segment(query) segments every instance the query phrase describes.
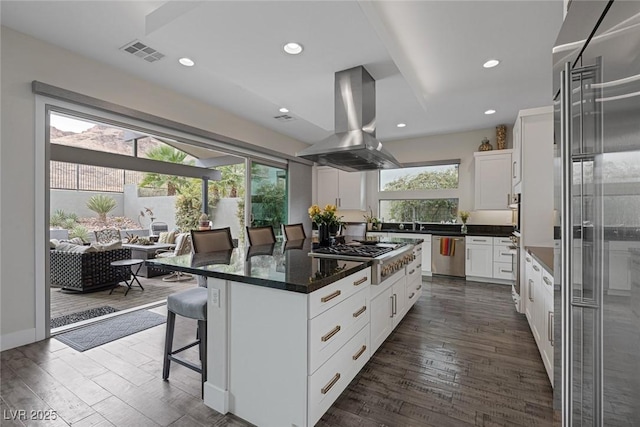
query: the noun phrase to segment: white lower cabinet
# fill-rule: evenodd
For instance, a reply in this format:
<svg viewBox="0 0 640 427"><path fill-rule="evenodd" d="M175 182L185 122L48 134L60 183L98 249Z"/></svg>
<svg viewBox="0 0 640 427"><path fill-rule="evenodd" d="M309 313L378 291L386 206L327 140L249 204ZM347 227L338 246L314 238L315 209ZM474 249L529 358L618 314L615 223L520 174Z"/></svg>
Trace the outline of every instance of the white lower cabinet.
<svg viewBox="0 0 640 427"><path fill-rule="evenodd" d="M402 271L395 274L379 285L374 285L370 287L371 291L370 299L371 303L371 318L370 322L371 334L371 353L375 352L401 320L407 312L406 289L406 281L405 272Z"/></svg>
<svg viewBox="0 0 640 427"><path fill-rule="evenodd" d="M525 314L537 345L544 365L551 383L553 384L553 348L554 344L553 339L554 334L553 327L554 312L553 295L553 275L542 267L529 253L525 253L525 278L526 284L522 289L525 307Z"/></svg>
<svg viewBox="0 0 640 427"><path fill-rule="evenodd" d="M422 276L420 268L421 261L418 257L416 260L406 267L407 272L406 279L406 299L407 311L412 307L422 294Z"/></svg>
<svg viewBox="0 0 640 427"><path fill-rule="evenodd" d="M485 278L493 278L493 237L481 237L467 236L465 240L466 247L465 262L465 275L467 276Z"/></svg>
<svg viewBox="0 0 640 427"><path fill-rule="evenodd" d="M370 355L369 344L369 331L368 327L364 327L354 336L328 361L309 377L308 384L309 408L309 426L314 425L330 407L368 360Z"/></svg>

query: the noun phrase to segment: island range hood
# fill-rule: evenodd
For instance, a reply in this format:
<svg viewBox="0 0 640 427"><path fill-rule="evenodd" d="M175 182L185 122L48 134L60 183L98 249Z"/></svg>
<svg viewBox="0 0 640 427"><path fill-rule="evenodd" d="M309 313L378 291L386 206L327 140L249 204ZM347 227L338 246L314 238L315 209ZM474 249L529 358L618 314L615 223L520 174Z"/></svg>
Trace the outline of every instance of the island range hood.
<svg viewBox="0 0 640 427"><path fill-rule="evenodd" d="M361 66L352 68L335 73L335 133L329 137L297 153L296 156L324 165L330 166L350 172L390 168L401 168L401 164L389 153L375 137L375 81L367 71Z"/></svg>

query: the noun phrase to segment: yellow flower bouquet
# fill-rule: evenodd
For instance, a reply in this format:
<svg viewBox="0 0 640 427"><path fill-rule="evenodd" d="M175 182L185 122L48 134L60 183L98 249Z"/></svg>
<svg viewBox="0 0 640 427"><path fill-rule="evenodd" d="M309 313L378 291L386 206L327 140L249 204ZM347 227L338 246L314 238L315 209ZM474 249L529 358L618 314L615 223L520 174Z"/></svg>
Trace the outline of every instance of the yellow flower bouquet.
<svg viewBox="0 0 640 427"><path fill-rule="evenodd" d="M338 226L342 224L342 216L338 217L336 214L337 209L336 205L326 205L324 209L320 208L319 206L314 204L308 210L308 214L312 221L318 225Z"/></svg>

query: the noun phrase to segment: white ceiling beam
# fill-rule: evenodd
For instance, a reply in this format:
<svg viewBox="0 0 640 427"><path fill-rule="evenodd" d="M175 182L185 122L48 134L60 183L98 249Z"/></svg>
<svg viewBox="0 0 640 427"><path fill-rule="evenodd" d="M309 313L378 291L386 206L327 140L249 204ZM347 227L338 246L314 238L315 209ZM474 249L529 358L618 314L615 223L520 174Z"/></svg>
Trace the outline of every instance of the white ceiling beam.
<svg viewBox="0 0 640 427"><path fill-rule="evenodd" d="M244 163L245 159L239 157L228 155L213 157L209 158L197 159L196 162L196 166L207 168Z"/></svg>

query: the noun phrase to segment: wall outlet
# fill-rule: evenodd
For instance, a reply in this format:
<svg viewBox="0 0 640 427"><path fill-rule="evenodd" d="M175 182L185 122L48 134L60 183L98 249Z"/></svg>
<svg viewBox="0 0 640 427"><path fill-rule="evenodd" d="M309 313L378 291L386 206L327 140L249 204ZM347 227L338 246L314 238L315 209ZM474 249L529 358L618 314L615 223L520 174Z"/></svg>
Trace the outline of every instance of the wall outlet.
<svg viewBox="0 0 640 427"><path fill-rule="evenodd" d="M212 288L214 289L210 289L210 302L212 306L216 307L220 307L220 290L218 289Z"/></svg>

